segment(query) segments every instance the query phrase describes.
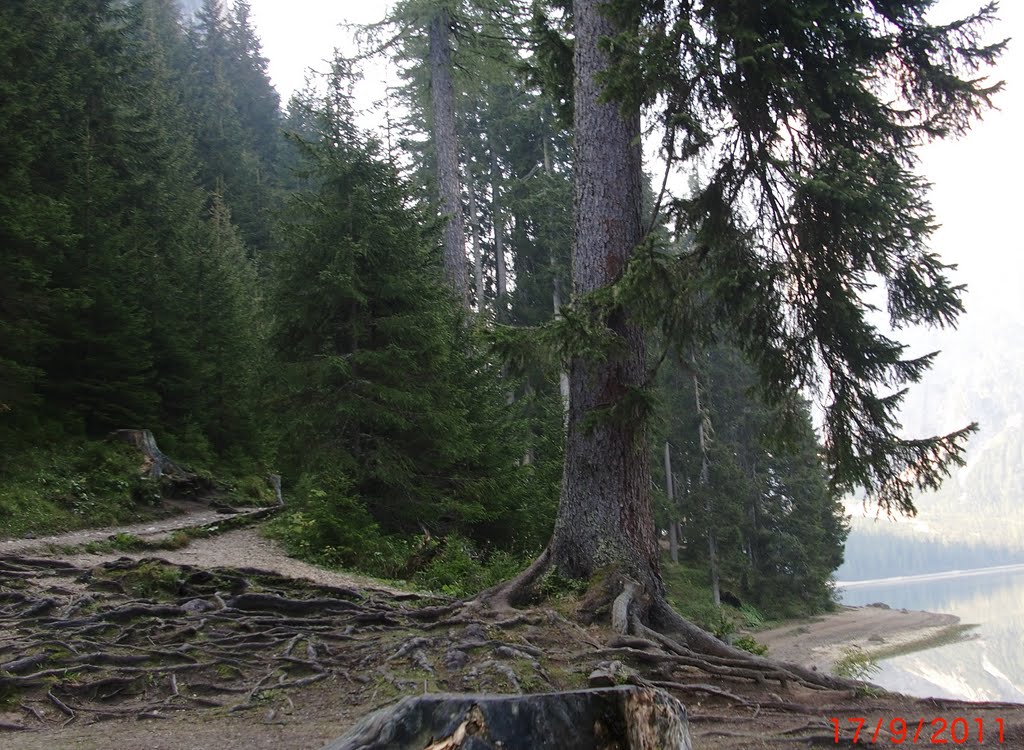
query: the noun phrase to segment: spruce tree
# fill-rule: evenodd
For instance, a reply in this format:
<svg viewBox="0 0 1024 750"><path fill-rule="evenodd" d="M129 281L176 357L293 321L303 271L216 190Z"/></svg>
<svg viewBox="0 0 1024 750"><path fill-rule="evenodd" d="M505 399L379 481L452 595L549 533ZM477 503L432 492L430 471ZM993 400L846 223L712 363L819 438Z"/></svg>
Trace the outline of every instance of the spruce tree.
<svg viewBox="0 0 1024 750"><path fill-rule="evenodd" d="M382 159L378 144L353 128L347 91L348 69L338 62L325 96L306 100L300 120L312 126L314 138L298 142L310 188L292 199L285 235L288 239L276 266L274 343L280 374L280 409L291 415L282 442L282 461L306 477L306 486L336 509L317 517L338 528L325 542L344 549L346 520L336 513L362 513L385 534L408 535L426 527L435 535L458 532L508 546L536 514L527 491L528 472L519 463L524 451L521 431L507 405L495 368L478 354L479 344L443 281L435 227L423 213L407 206L406 189L393 166ZM359 551L348 547L340 558L351 565Z"/></svg>
<svg viewBox="0 0 1024 750"><path fill-rule="evenodd" d="M874 278L886 289L893 325L953 325L962 306L948 269L925 244L934 225L924 182L913 173L917 146L928 139L962 133L999 88L976 75L1006 46L982 41L983 29L996 13L994 3L960 22L938 27L925 18L930 2L755 5L712 1L646 4L576 0L572 4L576 168L573 273L576 307L561 337L573 352L566 464L558 518L549 551L497 597L515 598L549 567L576 579L612 569L638 582L645 598L637 602L640 622L679 634L690 647L734 657L743 656L680 618L666 603L653 530L647 424L653 409L644 329L657 328L684 350L706 341L697 308L732 332L776 401L794 387L820 382L826 399L825 449L834 491L860 486L885 510L913 512L913 491L937 486L961 460L970 426L946 435L909 441L898 434L896 416L903 388L918 381L933 357L907 358L904 347L872 326L863 294ZM646 230L655 223L642 211L641 109L656 116L666 135L663 146L670 164L699 162L711 169L689 196L667 200L677 237L694 236L694 251L680 254ZM808 681L828 681L801 671Z"/></svg>

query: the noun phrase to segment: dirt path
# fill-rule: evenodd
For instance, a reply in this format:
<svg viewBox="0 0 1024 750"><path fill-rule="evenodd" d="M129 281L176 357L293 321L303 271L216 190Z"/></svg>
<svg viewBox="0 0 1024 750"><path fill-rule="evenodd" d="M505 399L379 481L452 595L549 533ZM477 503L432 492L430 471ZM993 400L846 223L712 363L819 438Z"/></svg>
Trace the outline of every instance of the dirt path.
<svg viewBox="0 0 1024 750"><path fill-rule="evenodd" d="M161 537L182 529L192 528L218 522L234 514L226 514L210 508L207 504L179 501L171 506L180 513L167 518L123 526L88 529L43 537L16 539L0 539L0 555L52 554L49 549L55 547L72 547L105 540L118 533L131 535L144 539ZM250 509L240 509L240 513Z"/></svg>
<svg viewBox="0 0 1024 750"><path fill-rule="evenodd" d="M155 557L177 564L208 568L252 568L328 586L355 587L398 593L402 590L388 586L373 578L329 570L289 557L278 543L263 536L256 527L247 527L193 540L185 548L174 550L111 552L94 554L86 552L67 552L68 548L81 547L92 542L103 542L118 534L129 535L147 541L159 541L180 530L211 526L229 519L237 519L260 509L239 509L234 513L226 513L212 509L206 504L178 500L173 506L180 513L167 518L123 526L89 529L30 539L0 540L0 555L33 555L56 558L87 567L125 557L136 559Z"/></svg>
<svg viewBox="0 0 1024 750"><path fill-rule="evenodd" d="M910 647L913 643L926 642L959 623L959 618L953 615L891 608L874 605L862 607L843 607L835 613L757 633L756 639L769 647L769 654L772 658L796 663L830 673L837 662L849 649L859 649L867 654L897 647Z"/></svg>
<svg viewBox="0 0 1024 750"><path fill-rule="evenodd" d="M391 593L402 593L401 589L389 586L374 578L329 570L289 557L277 542L263 536L257 527L235 529L219 535L192 540L187 547L177 550L161 550L153 552L123 552L96 554L81 553L70 555L61 555L61 559L79 566L88 567L126 557L136 560L155 557L177 565L187 565L202 568L231 568L256 569L325 586L353 587L374 591L385 591Z"/></svg>

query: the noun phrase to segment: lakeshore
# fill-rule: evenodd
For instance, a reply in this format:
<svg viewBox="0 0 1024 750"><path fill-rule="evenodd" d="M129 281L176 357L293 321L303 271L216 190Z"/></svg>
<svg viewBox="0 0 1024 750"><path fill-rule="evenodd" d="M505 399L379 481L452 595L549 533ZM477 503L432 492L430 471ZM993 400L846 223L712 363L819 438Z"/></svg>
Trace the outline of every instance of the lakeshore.
<svg viewBox="0 0 1024 750"><path fill-rule="evenodd" d="M834 613L788 622L784 625L755 633L756 640L769 647L768 656L781 661L795 663L823 672L832 673L837 663L852 651L861 651L868 659L876 660L929 648L963 638L964 632L973 626L960 624L960 618L955 615L903 609L893 609L883 603L856 607L842 606Z"/></svg>

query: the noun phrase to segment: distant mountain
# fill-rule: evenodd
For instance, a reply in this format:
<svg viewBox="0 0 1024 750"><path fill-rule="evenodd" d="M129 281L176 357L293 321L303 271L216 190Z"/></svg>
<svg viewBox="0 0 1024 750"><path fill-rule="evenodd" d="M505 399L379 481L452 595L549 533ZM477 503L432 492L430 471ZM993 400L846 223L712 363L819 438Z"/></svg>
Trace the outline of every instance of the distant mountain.
<svg viewBox="0 0 1024 750"><path fill-rule="evenodd" d="M1024 315L1017 304L997 315L991 305L976 314L969 310L959 330L928 337L914 346L915 353L941 347L943 351L923 383L909 392L902 415L907 436L917 436L948 432L975 420L980 428L968 446L967 465L950 477L939 491L922 495L916 502L919 512L916 531L927 531L952 541L970 536L980 541L1019 542L1024 538L1024 349Z"/></svg>
<svg viewBox="0 0 1024 750"><path fill-rule="evenodd" d="M902 413L905 435L915 437L951 432L973 421L979 423L979 431L969 441L966 466L954 473L937 492L924 493L915 500L919 515L914 519L876 520L870 507L865 510L859 500L848 503L853 525L846 547L846 562L836 577L849 580L978 567L1024 561L1024 300L1004 289L1004 280L993 273L987 278L976 277L967 298L967 310L957 331L902 331L895 335L912 346L908 353L915 356L942 350L923 382L909 390Z"/></svg>

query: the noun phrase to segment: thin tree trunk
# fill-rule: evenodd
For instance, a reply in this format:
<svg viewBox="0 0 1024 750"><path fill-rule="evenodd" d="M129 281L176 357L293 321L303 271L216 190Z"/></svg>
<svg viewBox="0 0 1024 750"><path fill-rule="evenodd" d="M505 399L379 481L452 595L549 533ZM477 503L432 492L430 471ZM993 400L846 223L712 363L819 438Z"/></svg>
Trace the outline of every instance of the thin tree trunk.
<svg viewBox="0 0 1024 750"><path fill-rule="evenodd" d="M708 489L709 483L709 466L706 425L708 418L703 409L698 376L694 368L693 380L696 411L698 418L698 427L699 447L701 455L701 466L699 478L700 483L704 490L705 511L707 520L707 531L709 555L709 563L713 597L715 607L721 607L719 571L718 566L717 541L713 519L714 510Z"/></svg>
<svg viewBox="0 0 1024 750"><path fill-rule="evenodd" d="M552 293L552 298L555 320L559 320L563 317L561 311L563 303L562 292L562 284L555 261L557 256L552 247L550 263L553 280ZM559 384L563 410L563 429L568 430L569 398L569 375L564 369L559 372ZM543 139L543 161L545 174L549 179L552 175L552 166L547 139Z"/></svg>
<svg viewBox="0 0 1024 750"><path fill-rule="evenodd" d="M757 539L759 535L760 527L759 501L756 492L751 498L750 506L749 506L751 522L751 533L749 543L749 552L748 552L751 568L756 571L758 567L758 560ZM751 463L750 475L752 480L756 480L756 460Z"/></svg>
<svg viewBox="0 0 1024 750"><path fill-rule="evenodd" d="M429 29L429 62L431 74L431 95L434 123L434 141L438 165L438 184L441 209L447 218L443 231L444 247L443 260L445 275L462 304L468 307L469 300L465 253L465 243L454 109L454 95L448 10L440 9L431 21Z"/></svg>
<svg viewBox="0 0 1024 750"><path fill-rule="evenodd" d="M568 423L570 392L569 375L565 370L561 370L559 374L559 381L560 391L563 408L563 429L568 429ZM561 295L561 281L556 274L553 284L553 298L554 316L556 320L562 319L561 310L563 302Z"/></svg>
<svg viewBox="0 0 1024 750"><path fill-rule="evenodd" d="M481 245L479 219L477 208L475 192L475 184L471 172L467 171L467 183L469 203L472 250L473 254L476 304L478 313L483 312L485 299L484 290L483 261Z"/></svg>
<svg viewBox="0 0 1024 750"><path fill-rule="evenodd" d="M670 558L673 563L678 563L678 548L677 525L676 517L677 507L675 500L674 481L672 471L670 442L666 440L664 448L664 459L666 482L665 480L666 491L669 502L670 511L669 532Z"/></svg>
<svg viewBox="0 0 1024 750"><path fill-rule="evenodd" d="M504 320L507 312L507 284L504 245L504 219L502 213L502 208L500 186L500 168L496 151L494 149L494 140L488 138L491 154L491 205L496 272L496 298L495 305L498 321Z"/></svg>
<svg viewBox="0 0 1024 750"><path fill-rule="evenodd" d="M659 572L650 493L650 463L645 424L636 420L611 420L599 414L644 384L646 351L643 331L622 311L615 312L604 322L621 341L622 347L600 361L576 356L571 363L569 424L560 504L550 551L552 562L564 576L586 578L608 565L637 579L652 594L662 596L664 589ZM633 250L642 238L640 120L638 110L623 116L620 103L599 103L602 88L596 79L609 63L598 42L621 31L602 11L602 0L576 0L574 4L575 38L575 159L576 163L573 280L576 300L619 279Z"/></svg>

